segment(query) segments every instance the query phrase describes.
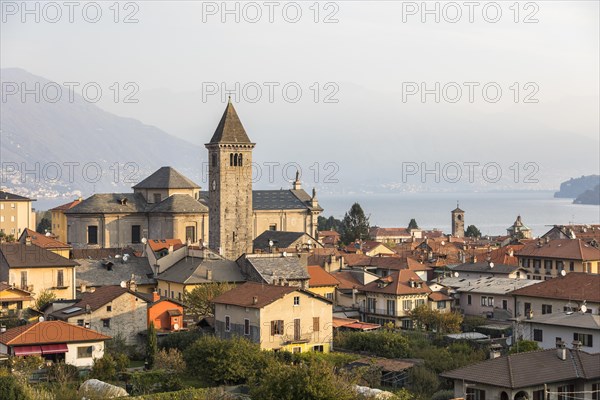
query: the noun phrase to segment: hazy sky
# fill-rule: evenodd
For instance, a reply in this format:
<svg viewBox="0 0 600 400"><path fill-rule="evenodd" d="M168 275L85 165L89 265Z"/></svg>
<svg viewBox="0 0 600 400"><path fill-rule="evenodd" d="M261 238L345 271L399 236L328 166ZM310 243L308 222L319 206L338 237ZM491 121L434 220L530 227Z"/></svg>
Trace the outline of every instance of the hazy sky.
<svg viewBox="0 0 600 400"><path fill-rule="evenodd" d="M231 14L223 14L223 2L165 2L157 1L115 2L77 3L70 24L68 7L57 1L62 17L56 18L56 7L41 2L30 3L33 14L23 14L22 2L2 1L0 67L18 67L57 82L99 82L105 94L98 104L106 110L139 119L196 144L207 143L224 107L221 94L202 97L202 90L215 83L226 82L229 88L255 81L264 94L256 104L248 101L254 91L237 100L239 111L252 139L258 142L257 155L264 158L276 151L282 159L297 156L299 142L320 148L310 156L321 160L335 149L345 152L336 159L352 171L352 160L364 153L367 141L374 171L390 168L390 164L377 159L390 160L389 148L405 148L408 138L418 140L420 134L453 135L468 148L470 139L489 132L490 140L506 133L510 142L522 136L515 127L522 127L534 137L549 135L531 154L550 152L556 159L561 153L560 141L581 143L581 150L590 151L599 141L599 2L551 1L522 2L477 2L472 11L462 2L427 2L427 8L439 10L438 14L423 14L422 2L364 1L306 2L226 2ZM439 104L431 93L423 103L419 93L410 96L408 90L418 88L423 81L429 89L456 81L463 93L455 104L455 87L451 84ZM139 91L133 95L138 104L115 102L109 93L112 82L118 82L124 96L124 83L134 82ZM562 175L549 171L553 184L572 173L590 174L599 164L593 156ZM482 97L482 86L490 82L502 89L502 99L494 104ZM281 87L287 83L302 88L302 99L294 104L283 97ZM488 146L480 137L472 146L474 154L494 153L495 144ZM273 103L268 101L266 82L277 82ZM468 88L463 82L476 82L473 102L468 101ZM98 23L87 22L96 18L96 4L103 11ZM514 103L515 81L519 90L519 101ZM325 103L327 93L339 102ZM538 103L524 103L527 94ZM302 14L297 23L289 22L295 19L299 8ZM316 104L314 82L320 88ZM252 24L259 9L261 18ZM127 16L136 23L123 23ZM510 147L501 147L505 157ZM432 149L440 155L445 149Z"/></svg>

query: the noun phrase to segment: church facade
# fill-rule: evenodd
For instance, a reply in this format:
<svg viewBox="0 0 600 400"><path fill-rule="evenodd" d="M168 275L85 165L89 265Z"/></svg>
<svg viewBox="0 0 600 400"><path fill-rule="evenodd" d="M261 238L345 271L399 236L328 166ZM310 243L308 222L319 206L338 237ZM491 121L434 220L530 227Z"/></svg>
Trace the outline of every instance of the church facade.
<svg viewBox="0 0 600 400"><path fill-rule="evenodd" d="M141 247L142 238L153 239L178 239L198 245L205 245L229 259L235 259L245 253L252 253L252 240L267 230L303 232L316 237L318 215L324 210L319 206L315 191L310 195L303 189L298 177L289 190L253 190L251 164L254 144L250 141L233 105L229 102L215 132L206 147L208 151L209 173L208 191L201 191L201 187L171 167L161 168L133 187L133 193L118 193L94 194L65 212L67 219L67 240L75 248L104 248Z"/></svg>

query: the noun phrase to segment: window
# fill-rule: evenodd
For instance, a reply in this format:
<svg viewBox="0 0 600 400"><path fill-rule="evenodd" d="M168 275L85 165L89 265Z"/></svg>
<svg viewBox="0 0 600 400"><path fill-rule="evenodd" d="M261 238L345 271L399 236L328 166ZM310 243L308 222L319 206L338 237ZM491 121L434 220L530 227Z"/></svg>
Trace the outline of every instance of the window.
<svg viewBox="0 0 600 400"><path fill-rule="evenodd" d="M84 324L84 320L82 319L78 319L77 321L77 325L80 326L82 326L83 328Z"/></svg>
<svg viewBox="0 0 600 400"><path fill-rule="evenodd" d="M98 244L98 226L94 226L90 225L92 226L88 226L88 244Z"/></svg>
<svg viewBox="0 0 600 400"><path fill-rule="evenodd" d="M493 297L483 296L481 298L481 305L484 306L493 307L494 305L494 299Z"/></svg>
<svg viewBox="0 0 600 400"><path fill-rule="evenodd" d="M77 347L77 358L91 358L92 356L92 346L85 346L81 347Z"/></svg>
<svg viewBox="0 0 600 400"><path fill-rule="evenodd" d="M277 224L270 224L269 226L269 230L272 231L277 231Z"/></svg>
<svg viewBox="0 0 600 400"><path fill-rule="evenodd" d="M139 225L132 225L131 228L131 243L132 243L136 244L141 243L141 226Z"/></svg>
<svg viewBox="0 0 600 400"><path fill-rule="evenodd" d="M572 384L568 385L558 386L558 400L569 400L574 399L573 394L574 391L575 393L575 386Z"/></svg>
<svg viewBox="0 0 600 400"><path fill-rule="evenodd" d="M153 196L154 203L160 203L162 201L162 197L161 193L154 193Z"/></svg>
<svg viewBox="0 0 600 400"><path fill-rule="evenodd" d="M316 345L314 346L313 347L313 351L316 352L321 352L321 354L324 350L324 349L323 345Z"/></svg>
<svg viewBox="0 0 600 400"><path fill-rule="evenodd" d="M376 308L376 299L374 298L367 298L367 312L374 313Z"/></svg>
<svg viewBox="0 0 600 400"><path fill-rule="evenodd" d="M110 305L109 304L106 308L107 313L108 312L111 312L112 310L112 306Z"/></svg>
<svg viewBox="0 0 600 400"><path fill-rule="evenodd" d="M18 310L22 310L23 308L23 302L21 301L17 301L16 306Z"/></svg>
<svg viewBox="0 0 600 400"><path fill-rule="evenodd" d="M563 261L556 261L556 268L558 272L562 271L564 269L564 265Z"/></svg>
<svg viewBox="0 0 600 400"><path fill-rule="evenodd" d="M320 331L320 318L318 317L313 317L313 332L317 332Z"/></svg>
<svg viewBox="0 0 600 400"><path fill-rule="evenodd" d="M195 226L187 226L186 229L186 241L188 241L188 239L191 243L195 243L196 241L196 230Z"/></svg>
<svg viewBox="0 0 600 400"><path fill-rule="evenodd" d="M425 300L423 299L419 299L415 300L415 307L417 307L421 306L425 304Z"/></svg>
<svg viewBox="0 0 600 400"><path fill-rule="evenodd" d="M592 384L592 400L600 400L600 384Z"/></svg>
<svg viewBox="0 0 600 400"><path fill-rule="evenodd" d="M524 305L524 314L527 315L531 310L531 303L527 302L525 302Z"/></svg>
<svg viewBox="0 0 600 400"><path fill-rule="evenodd" d="M20 275L21 279L21 288L25 290L27 290L28 284L27 275L27 271L21 271Z"/></svg>
<svg viewBox="0 0 600 400"><path fill-rule="evenodd" d="M503 299L502 302L502 309L507 310L508 308L508 300Z"/></svg>
<svg viewBox="0 0 600 400"><path fill-rule="evenodd" d="M230 316L225 316L225 330L226 332L230 332L231 328L231 325Z"/></svg>
<svg viewBox="0 0 600 400"><path fill-rule="evenodd" d="M446 301L438 301L437 304L437 309L445 309L446 307Z"/></svg>
<svg viewBox="0 0 600 400"><path fill-rule="evenodd" d="M57 273L57 287L64 287L64 271L62 270L58 270Z"/></svg>
<svg viewBox="0 0 600 400"><path fill-rule="evenodd" d="M214 153L213 153L211 158L212 160L212 167L216 167L217 165L217 155Z"/></svg>
<svg viewBox="0 0 600 400"><path fill-rule="evenodd" d="M586 334L582 333L574 332L573 336L573 340L575 341L579 341L583 344L581 345L587 347L592 347L593 345L593 338L592 334Z"/></svg>
<svg viewBox="0 0 600 400"><path fill-rule="evenodd" d="M15 203L11 203L11 207L13 210L16 206Z"/></svg>
<svg viewBox="0 0 600 400"><path fill-rule="evenodd" d="M467 304L470 305L472 304L472 298L470 294L468 295L467 296Z"/></svg>
<svg viewBox="0 0 600 400"><path fill-rule="evenodd" d="M403 303L403 309L406 310L412 310L413 306L412 300L403 300L402 305Z"/></svg>
<svg viewBox="0 0 600 400"><path fill-rule="evenodd" d="M552 312L552 305L544 304L542 304L542 314L551 314Z"/></svg>
<svg viewBox="0 0 600 400"><path fill-rule="evenodd" d="M569 271L572 272L574 271L574 263L572 260L569 265Z"/></svg>
<svg viewBox="0 0 600 400"><path fill-rule="evenodd" d="M295 341L299 341L301 338L301 327L300 323L301 323L300 319L294 319L294 339Z"/></svg>
<svg viewBox="0 0 600 400"><path fill-rule="evenodd" d="M404 319L401 321L402 329L412 329L413 325L413 321L409 319Z"/></svg>
<svg viewBox="0 0 600 400"><path fill-rule="evenodd" d="M106 318L108 319L103 319L101 320L104 328L110 328L110 318Z"/></svg>
<svg viewBox="0 0 600 400"><path fill-rule="evenodd" d="M471 400L485 400L485 390L471 388L467 388L466 393L466 399Z"/></svg>
<svg viewBox="0 0 600 400"><path fill-rule="evenodd" d="M534 329L533 332L533 340L538 342L542 342L543 340L543 331L540 329Z"/></svg>
<svg viewBox="0 0 600 400"><path fill-rule="evenodd" d="M552 270L552 260L545 260L544 262L544 266L546 270L546 273L550 273L548 272Z"/></svg>
<svg viewBox="0 0 600 400"><path fill-rule="evenodd" d="M182 301L182 293L180 292L178 292L178 300L181 301Z"/></svg>
<svg viewBox="0 0 600 400"><path fill-rule="evenodd" d="M250 335L250 320L248 319L244 319L244 335Z"/></svg>
<svg viewBox="0 0 600 400"><path fill-rule="evenodd" d="M301 347L293 347L293 348L292 351L293 349L292 353L301 353Z"/></svg>
<svg viewBox="0 0 600 400"><path fill-rule="evenodd" d="M395 310L395 306L396 304L395 300L387 300L387 315L394 315L396 314Z"/></svg>
<svg viewBox="0 0 600 400"><path fill-rule="evenodd" d="M170 297L174 299L175 298L174 295L174 291L171 291L171 296Z"/></svg>
<svg viewBox="0 0 600 400"><path fill-rule="evenodd" d="M533 400L545 400L544 394L544 390L537 390L533 392Z"/></svg>
<svg viewBox="0 0 600 400"><path fill-rule="evenodd" d="M282 320L273 320L275 321L271 321L271 336L278 335L283 335L284 325L284 321Z"/></svg>
<svg viewBox="0 0 600 400"><path fill-rule="evenodd" d="M331 293L326 293L326 298L329 300L333 300L333 293L329 292Z"/></svg>
<svg viewBox="0 0 600 400"><path fill-rule="evenodd" d="M293 303L294 306L296 306L300 305L300 297L298 296L294 296Z"/></svg>

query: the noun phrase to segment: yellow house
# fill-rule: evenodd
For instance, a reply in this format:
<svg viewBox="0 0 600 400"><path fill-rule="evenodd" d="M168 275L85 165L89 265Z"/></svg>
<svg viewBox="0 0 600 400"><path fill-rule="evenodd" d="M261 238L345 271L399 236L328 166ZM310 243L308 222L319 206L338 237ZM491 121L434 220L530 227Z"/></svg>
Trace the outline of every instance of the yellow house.
<svg viewBox="0 0 600 400"><path fill-rule="evenodd" d="M57 299L75 299L75 268L77 263L50 251L32 244L12 243L6 244L0 244L0 280L36 295L45 290L50 290L55 294Z"/></svg>
<svg viewBox="0 0 600 400"><path fill-rule="evenodd" d="M217 337L226 339L237 335L259 344L263 350L286 351L297 353L310 351L330 352L332 342L332 305L330 301L309 291L296 287L271 285L252 282L247 282L213 299L215 310L215 332Z"/></svg>
<svg viewBox="0 0 600 400"><path fill-rule="evenodd" d="M43 248L63 257L69 258L70 254L71 246L65 243L59 241L55 239L51 236L41 234L33 230L26 228L23 232L19 238L19 243L26 244L32 244L39 247Z"/></svg>
<svg viewBox="0 0 600 400"><path fill-rule="evenodd" d="M0 232L3 232L7 236L12 235L17 238L25 228L35 229L36 225L36 218L34 209L32 207L32 203L34 200L0 190Z"/></svg>
<svg viewBox="0 0 600 400"><path fill-rule="evenodd" d="M307 266L307 269L310 277L308 290L329 300L335 302L335 297L336 289L340 283L334 276L324 270L320 265Z"/></svg>
<svg viewBox="0 0 600 400"><path fill-rule="evenodd" d="M61 205L50 210L51 214L51 219L52 223L51 228L52 233L55 235L58 241L66 243L68 242L68 232L67 218L65 214L65 211L70 209L79 204L82 200L81 196L80 198L65 204Z"/></svg>
<svg viewBox="0 0 600 400"><path fill-rule="evenodd" d="M33 302L33 299L30 293L7 284L6 282L0 282L0 316L12 315L17 314L20 310L25 309L31 306Z"/></svg>

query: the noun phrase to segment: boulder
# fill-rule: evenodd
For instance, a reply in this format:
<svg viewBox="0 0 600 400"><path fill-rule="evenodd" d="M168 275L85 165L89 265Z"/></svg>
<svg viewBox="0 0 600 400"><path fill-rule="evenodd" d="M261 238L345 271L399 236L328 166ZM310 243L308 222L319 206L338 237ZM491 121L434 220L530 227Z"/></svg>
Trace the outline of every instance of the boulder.
<svg viewBox="0 0 600 400"><path fill-rule="evenodd" d="M96 379L89 379L82 383L78 391L78 397L82 399L106 399L124 397L129 395L126 390L118 386L113 385Z"/></svg>

